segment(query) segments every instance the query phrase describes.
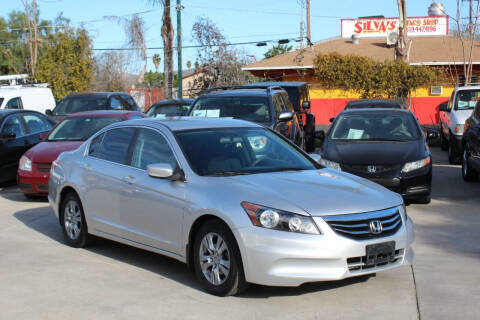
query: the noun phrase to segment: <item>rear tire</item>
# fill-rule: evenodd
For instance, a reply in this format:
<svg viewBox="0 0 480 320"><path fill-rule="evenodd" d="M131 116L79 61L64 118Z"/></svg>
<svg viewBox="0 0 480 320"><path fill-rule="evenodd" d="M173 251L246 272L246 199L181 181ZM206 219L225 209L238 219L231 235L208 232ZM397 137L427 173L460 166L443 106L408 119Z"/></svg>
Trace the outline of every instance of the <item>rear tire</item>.
<svg viewBox="0 0 480 320"><path fill-rule="evenodd" d="M224 223L218 220L210 220L201 226L195 237L193 254L195 273L197 278L204 289L211 294L218 296L227 296L239 294L247 288L247 284L245 279L241 257L236 241L232 233Z"/></svg>
<svg viewBox="0 0 480 320"><path fill-rule="evenodd" d="M455 152L454 145L453 146L453 142L450 138L450 140L448 144L448 159L451 164L458 164L459 162L458 156Z"/></svg>
<svg viewBox="0 0 480 320"><path fill-rule="evenodd" d="M92 237L88 234L88 230L84 214L83 207L79 198L75 193L71 192L66 195L62 201L60 208L60 220L63 232L67 242L71 247L82 248L87 246Z"/></svg>
<svg viewBox="0 0 480 320"><path fill-rule="evenodd" d="M468 182L472 182L477 180L478 178L478 173L468 164L469 156L468 152L466 147L465 146L462 156L462 177L464 181Z"/></svg>
<svg viewBox="0 0 480 320"><path fill-rule="evenodd" d="M416 202L420 204L429 204L431 201L431 196L429 195L427 196L425 196L418 198Z"/></svg>

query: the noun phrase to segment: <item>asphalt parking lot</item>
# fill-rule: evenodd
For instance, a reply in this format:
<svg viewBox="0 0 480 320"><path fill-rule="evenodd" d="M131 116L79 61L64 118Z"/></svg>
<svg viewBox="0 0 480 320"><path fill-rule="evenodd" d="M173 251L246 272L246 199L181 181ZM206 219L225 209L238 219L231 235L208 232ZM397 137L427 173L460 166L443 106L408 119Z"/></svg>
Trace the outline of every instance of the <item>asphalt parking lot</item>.
<svg viewBox="0 0 480 320"><path fill-rule="evenodd" d="M14 186L0 190L0 319L56 319L60 318L79 319L91 318L98 319L226 319L365 319L480 319L480 183L468 184L461 179L460 167L448 164L447 155L438 148L432 148L434 160L434 174L432 201L429 205L411 204L407 209L416 226L416 258L413 267L405 267L367 277L354 278L342 281L307 284L297 288L281 288L253 286L244 294L236 297L218 298L201 291L193 274L181 263L165 257L105 240L100 240L87 249L73 249L66 245L59 225L46 200L26 200Z"/></svg>

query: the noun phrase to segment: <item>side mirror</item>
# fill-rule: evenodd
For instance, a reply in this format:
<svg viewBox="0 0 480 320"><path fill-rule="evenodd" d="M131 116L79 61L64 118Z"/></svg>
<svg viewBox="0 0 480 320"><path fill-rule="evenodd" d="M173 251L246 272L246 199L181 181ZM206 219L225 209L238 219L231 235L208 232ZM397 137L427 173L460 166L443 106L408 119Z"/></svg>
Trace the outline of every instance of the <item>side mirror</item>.
<svg viewBox="0 0 480 320"><path fill-rule="evenodd" d="M333 117L329 119L329 122L332 123L333 123L333 122L335 119L335 117Z"/></svg>
<svg viewBox="0 0 480 320"><path fill-rule="evenodd" d="M43 141L47 138L50 132L43 132L39 134L39 139Z"/></svg>
<svg viewBox="0 0 480 320"><path fill-rule="evenodd" d="M303 110L310 110L311 107L310 102L311 101L303 101L302 106Z"/></svg>
<svg viewBox="0 0 480 320"><path fill-rule="evenodd" d="M16 138L16 133L12 132L13 133L2 133L0 136L1 139L7 140L11 140Z"/></svg>
<svg viewBox="0 0 480 320"><path fill-rule="evenodd" d="M47 109L45 112L46 115L49 116L53 116L53 113L51 109Z"/></svg>
<svg viewBox="0 0 480 320"><path fill-rule="evenodd" d="M157 164L152 164L147 166L147 172L149 176L154 178L169 179L173 181L179 180L183 180L184 176L182 171L176 172L175 172L173 168L170 164L166 163L155 163Z"/></svg>
<svg viewBox="0 0 480 320"><path fill-rule="evenodd" d="M314 153L310 153L308 154L315 162L319 163L321 159L321 156L318 154Z"/></svg>
<svg viewBox="0 0 480 320"><path fill-rule="evenodd" d="M448 103L443 103L439 105L439 111L447 112L451 111L448 108Z"/></svg>
<svg viewBox="0 0 480 320"><path fill-rule="evenodd" d="M289 111L281 111L278 117L278 122L287 122L292 120L294 115L293 112Z"/></svg>
<svg viewBox="0 0 480 320"><path fill-rule="evenodd" d="M315 138L319 140L324 140L325 138L325 131L323 130L318 130L320 131L315 131Z"/></svg>

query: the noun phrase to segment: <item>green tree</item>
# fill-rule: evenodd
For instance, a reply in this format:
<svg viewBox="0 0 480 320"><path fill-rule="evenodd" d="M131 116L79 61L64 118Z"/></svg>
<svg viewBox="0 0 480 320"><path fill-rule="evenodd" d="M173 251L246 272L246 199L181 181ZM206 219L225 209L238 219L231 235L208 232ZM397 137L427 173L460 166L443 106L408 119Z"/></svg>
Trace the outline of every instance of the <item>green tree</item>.
<svg viewBox="0 0 480 320"><path fill-rule="evenodd" d="M59 100L69 93L88 90L92 78L93 68L92 40L85 29L81 28L79 29L65 28L64 30L51 34L47 38L47 43L43 46L40 52L37 68L37 79L42 82L46 82L50 83L55 98Z"/></svg>
<svg viewBox="0 0 480 320"><path fill-rule="evenodd" d="M160 54L157 53L153 55L152 60L154 64L156 71L157 73L158 71L158 69L161 61L161 57Z"/></svg>
<svg viewBox="0 0 480 320"><path fill-rule="evenodd" d="M325 87L332 88L340 88L344 90L350 90L358 93L364 98L386 97L393 98L405 101L411 91L421 86L432 84L436 79L444 77L441 71L437 71L431 68L424 66L412 66L403 61L392 61L378 62L366 57L351 55L342 55L338 53L333 53L329 54L318 54L314 63L315 74L316 78L320 80Z"/></svg>
<svg viewBox="0 0 480 320"><path fill-rule="evenodd" d="M285 44L279 44L275 46L272 46L264 55L265 58L271 58L275 56L283 54L289 52L293 49L293 46L289 46Z"/></svg>

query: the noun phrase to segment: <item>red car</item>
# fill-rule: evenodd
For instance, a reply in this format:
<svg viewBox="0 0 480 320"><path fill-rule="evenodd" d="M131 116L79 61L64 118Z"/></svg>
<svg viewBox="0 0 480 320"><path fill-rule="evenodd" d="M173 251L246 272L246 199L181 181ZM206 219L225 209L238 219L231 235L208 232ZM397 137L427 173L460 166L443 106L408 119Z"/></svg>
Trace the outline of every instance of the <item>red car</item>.
<svg viewBox="0 0 480 320"><path fill-rule="evenodd" d="M21 157L17 174L17 179L20 190L24 193L26 197L35 196L46 196L48 193L48 184L51 164L62 152L75 150L92 135L106 126L115 122L146 117L143 113L135 111L93 111L72 114L60 122L47 134L43 141L39 143L30 149Z"/></svg>

